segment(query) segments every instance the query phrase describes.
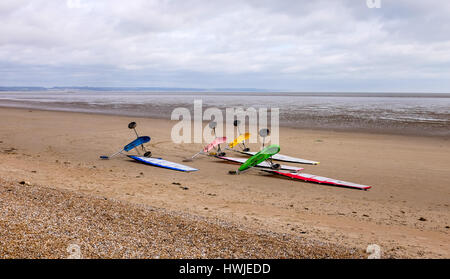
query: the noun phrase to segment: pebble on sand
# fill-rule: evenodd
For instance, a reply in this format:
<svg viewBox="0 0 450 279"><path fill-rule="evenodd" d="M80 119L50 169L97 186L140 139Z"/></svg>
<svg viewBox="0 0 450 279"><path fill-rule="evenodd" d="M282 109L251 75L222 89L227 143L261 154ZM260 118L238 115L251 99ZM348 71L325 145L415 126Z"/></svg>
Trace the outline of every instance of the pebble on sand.
<svg viewBox="0 0 450 279"><path fill-rule="evenodd" d="M254 258L362 258L366 256L358 249L341 246L335 243L320 242L298 237L294 235L278 234L273 232L255 231L242 225L229 223L222 220L208 219L183 212L175 212L102 197L81 194L76 192L45 187L38 185L29 186L5 181L0 178L0 189L6 189L0 192L0 236L0 258L66 258L72 255L68 252L69 245L76 243L82 258Z"/></svg>

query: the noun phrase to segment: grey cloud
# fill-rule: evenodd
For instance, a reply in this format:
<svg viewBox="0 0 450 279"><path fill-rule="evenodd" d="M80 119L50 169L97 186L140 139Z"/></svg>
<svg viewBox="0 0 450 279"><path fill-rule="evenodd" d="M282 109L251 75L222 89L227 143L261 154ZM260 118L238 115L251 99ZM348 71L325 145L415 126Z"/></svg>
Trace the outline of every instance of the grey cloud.
<svg viewBox="0 0 450 279"><path fill-rule="evenodd" d="M0 84L8 85L23 78L23 83L27 83L26 77L31 81L37 67L43 71L47 68L46 81L53 77L58 84L64 83L64 75L58 74L58 69L70 77L65 80L83 85L94 82L105 85L119 81L128 86L129 80L140 86L151 85L190 86L201 87L215 81L218 87L259 87L262 82L269 88L297 89L300 85L306 88L333 87L355 89L367 84L368 89L375 81L384 80L387 87L403 88L397 81L413 80L445 80L450 74L450 18L450 5L445 1L430 1L382 0L382 9L368 9L365 0L319 1L255 1L203 1L197 0L175 1L75 1L70 2L34 0L30 1L2 1L0 5L0 61L4 75L0 79ZM449 90L448 82L441 82L442 86Z"/></svg>

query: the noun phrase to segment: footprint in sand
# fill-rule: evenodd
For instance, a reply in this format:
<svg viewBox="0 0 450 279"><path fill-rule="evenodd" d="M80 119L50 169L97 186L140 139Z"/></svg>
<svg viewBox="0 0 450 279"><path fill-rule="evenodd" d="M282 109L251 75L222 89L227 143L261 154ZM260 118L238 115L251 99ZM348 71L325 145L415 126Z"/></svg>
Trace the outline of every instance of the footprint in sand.
<svg viewBox="0 0 450 279"><path fill-rule="evenodd" d="M153 147L157 147L159 145L167 143L171 143L173 141L159 141L161 142L150 143L150 146Z"/></svg>
<svg viewBox="0 0 450 279"><path fill-rule="evenodd" d="M2 150L2 153L9 154L17 154L16 150L17 151L19 151L15 148L11 147L12 148L7 148Z"/></svg>

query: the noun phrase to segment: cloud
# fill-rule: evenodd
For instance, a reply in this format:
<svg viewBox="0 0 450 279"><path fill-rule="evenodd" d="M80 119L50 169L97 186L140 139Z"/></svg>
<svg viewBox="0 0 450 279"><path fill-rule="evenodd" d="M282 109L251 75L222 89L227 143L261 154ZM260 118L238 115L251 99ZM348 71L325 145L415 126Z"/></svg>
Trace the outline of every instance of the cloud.
<svg viewBox="0 0 450 279"><path fill-rule="evenodd" d="M334 91L347 90L371 91L374 83L383 82L385 88L377 86L377 90L416 90L418 81L438 81L437 83L423 82L422 90L449 91L450 61L450 18L450 3L436 0L427 1L383 0L381 9L368 9L365 0L320 1L256 1L204 1L196 0L174 1L146 1L142 0L118 1L88 1L84 0L50 1L39 0L27 1L6 0L0 3L0 63L4 74L0 79L0 85L28 84L45 85L63 84L70 81L76 85L94 84L106 86L112 83L116 86L145 85L236 87L262 87L278 89ZM38 81L34 75L40 76L36 69L47 72L44 80ZM407 83L415 85L409 88Z"/></svg>

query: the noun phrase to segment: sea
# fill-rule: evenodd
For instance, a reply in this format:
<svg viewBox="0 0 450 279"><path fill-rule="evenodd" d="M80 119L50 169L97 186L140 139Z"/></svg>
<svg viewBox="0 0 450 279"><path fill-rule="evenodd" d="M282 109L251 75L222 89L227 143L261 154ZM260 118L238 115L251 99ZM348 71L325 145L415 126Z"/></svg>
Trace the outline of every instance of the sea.
<svg viewBox="0 0 450 279"><path fill-rule="evenodd" d="M266 109L279 108L280 125L294 128L340 130L411 135L450 137L450 94L444 93L323 93L269 92L168 92L120 91L72 90L45 90L43 91L0 91L0 107L7 107L93 113L169 119L173 110L179 107L189 108L192 112L195 100L202 100L203 109L214 107L224 110L228 108L268 108Z"/></svg>

